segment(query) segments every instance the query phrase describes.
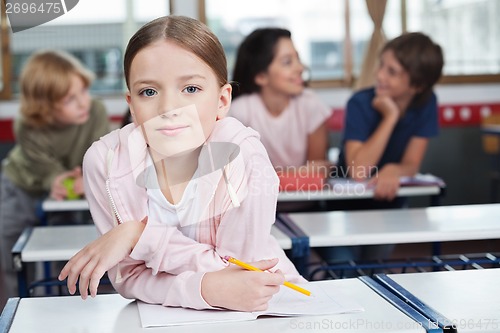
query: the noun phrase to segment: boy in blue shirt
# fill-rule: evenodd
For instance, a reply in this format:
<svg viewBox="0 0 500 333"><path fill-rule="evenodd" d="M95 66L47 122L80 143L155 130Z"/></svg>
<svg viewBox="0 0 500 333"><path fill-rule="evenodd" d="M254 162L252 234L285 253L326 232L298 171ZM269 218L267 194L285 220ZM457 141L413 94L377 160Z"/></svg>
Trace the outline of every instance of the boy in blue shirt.
<svg viewBox="0 0 500 333"><path fill-rule="evenodd" d="M406 33L387 43L381 51L379 67L376 72L376 83L374 87L357 92L348 100L341 152L338 165L340 175L345 175L355 180L363 180L370 179L370 183L375 186L375 200L392 202L399 187L399 178L403 176L413 176L418 172L430 138L438 134L438 109L437 100L433 90L434 85L440 77L444 62L441 47L433 42L430 38L421 33Z"/></svg>
<svg viewBox="0 0 500 333"><path fill-rule="evenodd" d="M438 135L438 106L433 87L440 77L444 63L441 47L433 42L429 37L421 33L406 33L388 42L382 49L374 87L357 92L349 100L347 104L345 124L340 154L335 177L348 177L354 180L369 180L370 185L374 186L374 199L349 201L336 206L346 210L361 209L400 208L405 205L405 198L396 198L401 176L413 176L418 172L430 138ZM346 255L345 249L335 255L330 249L323 251L331 259L379 259L388 255L392 247L349 248L352 255Z"/></svg>

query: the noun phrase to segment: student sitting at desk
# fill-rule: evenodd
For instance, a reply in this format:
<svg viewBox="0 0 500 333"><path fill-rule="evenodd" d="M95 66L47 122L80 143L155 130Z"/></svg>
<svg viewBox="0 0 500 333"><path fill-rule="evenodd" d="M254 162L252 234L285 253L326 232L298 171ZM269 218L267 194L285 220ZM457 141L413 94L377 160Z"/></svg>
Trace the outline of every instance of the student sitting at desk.
<svg viewBox="0 0 500 333"><path fill-rule="evenodd" d="M232 93L234 101L231 106L230 115L240 120L243 124L252 128L258 132L274 166L279 169L305 167L312 168L316 166L318 170L328 174L329 162L326 161L326 153L328 146L328 135L326 122L332 112L316 95L311 89L305 89L303 77L304 67L293 44L290 31L278 28L262 28L254 31L246 37L239 47L233 77L236 86Z"/></svg>
<svg viewBox="0 0 500 333"><path fill-rule="evenodd" d="M375 87L356 92L348 101L341 149L338 165L338 176L346 176L356 180L370 179L370 183L375 187L375 198L380 202L392 202L388 207L400 207L402 203L394 201L400 182L400 177L413 176L418 172L430 138L438 134L438 108L436 96L433 92L433 87L441 75L444 60L440 46L432 42L430 38L420 33L406 33L387 43L381 51Z"/></svg>
<svg viewBox="0 0 500 333"><path fill-rule="evenodd" d="M62 181L70 177L74 179L73 192L77 195L83 194L83 185L81 167L84 153L91 144L109 131L108 118L103 104L91 98L89 91L94 75L75 58L67 53L49 50L36 52L31 56L23 69L20 80L21 84L21 93L20 104L21 118L15 122L16 145L3 162L3 172L1 176L0 213L0 258L6 293L10 297L17 294L17 281L12 266L11 249L25 228L37 224L36 204L48 194L56 200L63 200L69 193Z"/></svg>
<svg viewBox="0 0 500 333"><path fill-rule="evenodd" d="M136 298L149 303L200 309L218 307L247 311L264 310L272 296L278 291L286 276L294 281L304 281L270 232L275 219L278 179L256 132L233 118L225 117L231 103L231 86L228 82L226 60L222 46L216 36L200 21L180 16L167 16L152 21L141 28L130 40L124 56L124 71L128 90L126 97L134 122L105 136L88 150L84 160L84 176L86 193L93 218L102 236L74 256L60 273L60 281L67 277L68 291L75 294L77 279L82 298L96 294L100 279L106 270L116 290L126 298ZM252 272L228 265L223 256L232 256L274 273Z"/></svg>
<svg viewBox="0 0 500 333"><path fill-rule="evenodd" d="M375 86L355 93L348 101L341 149L336 176L341 177L345 176L356 180L368 180L374 188L375 200L355 200L348 202L342 202L342 209L365 209L400 208L405 205L405 199L396 197L401 176L413 176L418 172L430 138L438 135L438 108L436 96L433 92L433 87L440 77L444 62L441 47L433 42L429 37L421 33L406 33L388 42L381 50Z"/></svg>

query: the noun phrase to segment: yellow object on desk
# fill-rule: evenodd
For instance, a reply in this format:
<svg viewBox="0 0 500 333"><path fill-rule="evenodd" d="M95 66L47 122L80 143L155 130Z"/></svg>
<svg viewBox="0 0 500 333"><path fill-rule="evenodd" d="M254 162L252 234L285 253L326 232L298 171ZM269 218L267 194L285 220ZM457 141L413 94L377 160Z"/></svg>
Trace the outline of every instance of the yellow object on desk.
<svg viewBox="0 0 500 333"><path fill-rule="evenodd" d="M75 200L80 198L80 195L76 194L74 191L74 185L75 179L70 177L63 180L63 185L66 189L67 191L67 195L66 199L71 200Z"/></svg>
<svg viewBox="0 0 500 333"><path fill-rule="evenodd" d="M258 268L239 260L235 258L229 256L225 256L224 259L225 260L229 262L251 271L258 271L263 272L262 270ZM287 281L286 281L282 284L284 285L307 296L311 296L311 292L294 284Z"/></svg>

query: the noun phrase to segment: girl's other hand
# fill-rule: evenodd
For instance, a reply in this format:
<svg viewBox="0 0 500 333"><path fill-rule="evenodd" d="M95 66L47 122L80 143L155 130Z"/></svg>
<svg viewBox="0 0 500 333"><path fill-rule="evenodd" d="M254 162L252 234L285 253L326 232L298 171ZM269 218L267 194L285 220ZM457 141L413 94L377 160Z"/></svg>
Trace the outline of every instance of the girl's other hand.
<svg viewBox="0 0 500 333"><path fill-rule="evenodd" d="M280 286L284 283L285 279L281 271L272 272L263 272L249 271L234 265L233 265L219 271L206 273L203 278L201 291L202 295L206 302L212 306L241 311L261 311L267 309L269 300L280 290ZM263 260L250 264L262 270L268 270L274 267L278 263L278 259L272 259L268 260Z"/></svg>
<svg viewBox="0 0 500 333"><path fill-rule="evenodd" d="M69 292L73 295L76 291L76 284L79 279L79 289L82 299L87 299L89 289L91 297L95 297L100 280L106 271L115 266L131 253L143 230L147 221L147 217L140 222L134 221L123 223L115 227L88 245L73 256L63 268L57 278L61 281L67 278L67 285Z"/></svg>

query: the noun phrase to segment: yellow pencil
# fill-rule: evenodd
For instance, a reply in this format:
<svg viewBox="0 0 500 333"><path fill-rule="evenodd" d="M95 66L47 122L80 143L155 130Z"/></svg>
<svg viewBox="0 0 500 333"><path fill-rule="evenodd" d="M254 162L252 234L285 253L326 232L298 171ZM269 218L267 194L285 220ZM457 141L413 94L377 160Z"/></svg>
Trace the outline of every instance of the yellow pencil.
<svg viewBox="0 0 500 333"><path fill-rule="evenodd" d="M262 270L244 262L237 259L229 256L225 256L224 259L225 260L229 262L251 271L258 271L263 272ZM310 296L311 292L294 284L287 281L286 281L282 284L288 287L305 295Z"/></svg>

